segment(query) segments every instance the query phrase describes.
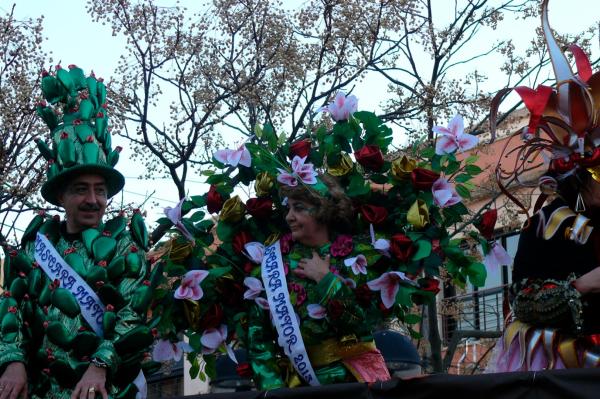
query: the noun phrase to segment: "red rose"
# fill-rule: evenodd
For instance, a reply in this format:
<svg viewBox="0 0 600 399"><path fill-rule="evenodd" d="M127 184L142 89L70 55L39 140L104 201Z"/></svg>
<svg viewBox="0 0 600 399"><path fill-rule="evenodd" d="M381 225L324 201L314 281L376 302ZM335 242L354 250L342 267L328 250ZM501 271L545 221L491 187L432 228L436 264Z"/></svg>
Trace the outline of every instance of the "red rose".
<svg viewBox="0 0 600 399"><path fill-rule="evenodd" d="M220 193L216 190L216 186L211 185L207 195L206 201L207 207L209 213L218 213L222 208L224 200Z"/></svg>
<svg viewBox="0 0 600 399"><path fill-rule="evenodd" d="M258 219L266 219L270 217L273 209L273 203L271 199L267 198L252 198L247 201L246 206L248 213L254 217Z"/></svg>
<svg viewBox="0 0 600 399"><path fill-rule="evenodd" d="M483 213L480 219L475 223L475 227L481 232L482 236L488 240L492 239L493 233L497 218L497 209L490 209Z"/></svg>
<svg viewBox="0 0 600 399"><path fill-rule="evenodd" d="M366 168L375 171L380 171L384 163L384 159L379 146L375 145L367 145L358 150L354 154L358 163L359 163Z"/></svg>
<svg viewBox="0 0 600 399"><path fill-rule="evenodd" d="M200 320L199 325L200 330L204 331L210 328L216 328L220 326L223 319L223 312L220 306L214 304L209 307L207 311L203 315Z"/></svg>
<svg viewBox="0 0 600 399"><path fill-rule="evenodd" d="M353 247L352 236L346 235L338 235L334 241L331 245L330 250L331 255L335 257L343 257L351 253Z"/></svg>
<svg viewBox="0 0 600 399"><path fill-rule="evenodd" d="M289 157L292 158L295 156L298 156L302 158L307 156L310 152L311 148L311 141L307 139L296 141L296 142L290 145L289 150Z"/></svg>
<svg viewBox="0 0 600 399"><path fill-rule="evenodd" d="M339 318L344 312L344 307L342 303L338 300L331 300L328 305L327 315L333 320L335 320Z"/></svg>
<svg viewBox="0 0 600 399"><path fill-rule="evenodd" d="M439 174L430 170L421 168L415 168L411 173L411 180L414 187L418 190L431 190L433 184L440 176Z"/></svg>
<svg viewBox="0 0 600 399"><path fill-rule="evenodd" d="M432 278L423 278L425 279L420 279L419 284L420 282L420 287L422 290L432 292L433 294L437 294L440 290L439 285L439 280Z"/></svg>
<svg viewBox="0 0 600 399"><path fill-rule="evenodd" d="M364 307L368 307L371 304L373 293L367 284L362 284L356 288L355 293L356 299L358 304Z"/></svg>
<svg viewBox="0 0 600 399"><path fill-rule="evenodd" d="M390 245L390 250L395 257L402 262L409 262L416 249L411 239L407 236L401 233L396 234L392 235Z"/></svg>
<svg viewBox="0 0 600 399"><path fill-rule="evenodd" d="M291 249L293 242L291 233L287 233L282 236L280 240L281 252L285 255L289 253Z"/></svg>
<svg viewBox="0 0 600 399"><path fill-rule="evenodd" d="M377 225L383 222L387 219L388 215L388 211L383 207L373 205L365 204L360 207L361 214L366 221L372 224Z"/></svg>
<svg viewBox="0 0 600 399"><path fill-rule="evenodd" d="M250 364L247 362L242 362L244 363L239 363L236 367L236 372L240 378L250 378L254 375L253 374Z"/></svg>
<svg viewBox="0 0 600 399"><path fill-rule="evenodd" d="M232 241L232 245L233 249L236 254L241 254L244 249L245 244L246 244L252 241L252 238L249 233L245 231L242 231L237 234L234 237Z"/></svg>

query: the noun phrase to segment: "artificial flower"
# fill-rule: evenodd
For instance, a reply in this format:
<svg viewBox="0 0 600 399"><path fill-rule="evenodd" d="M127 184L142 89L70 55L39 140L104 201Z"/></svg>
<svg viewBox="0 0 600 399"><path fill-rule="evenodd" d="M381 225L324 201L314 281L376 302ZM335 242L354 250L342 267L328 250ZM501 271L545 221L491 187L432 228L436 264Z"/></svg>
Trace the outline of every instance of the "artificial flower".
<svg viewBox="0 0 600 399"><path fill-rule="evenodd" d="M335 320L339 319L345 312L345 308L342 302L339 300L334 299L329 301L327 308L328 309L327 313L330 319Z"/></svg>
<svg viewBox="0 0 600 399"><path fill-rule="evenodd" d="M187 239L192 242L196 242L193 236L189 231L183 224L181 218L182 220L182 205L186 198L181 198L177 205L173 208L169 206L164 208L164 212L167 217L173 224L183 235Z"/></svg>
<svg viewBox="0 0 600 399"><path fill-rule="evenodd" d="M462 116L457 113L449 123L447 127L439 126L435 126L432 128L433 132L439 134L436 146L436 154L441 155L453 153L458 150L460 152L468 150L474 147L478 144L478 138L475 136L470 134L464 133L464 125Z"/></svg>
<svg viewBox="0 0 600 399"><path fill-rule="evenodd" d="M481 217L473 224L480 232L483 237L488 240L491 240L493 235L494 230L497 219L497 209L489 209L481 215Z"/></svg>
<svg viewBox="0 0 600 399"><path fill-rule="evenodd" d="M199 318L198 323L198 327L199 331L203 331L220 326L223 320L224 316L223 310L221 306L215 303L210 306Z"/></svg>
<svg viewBox="0 0 600 399"><path fill-rule="evenodd" d="M335 257L343 257L347 255L352 251L353 245L352 236L348 235L342 235L338 235L331 245L330 250L331 255Z"/></svg>
<svg viewBox="0 0 600 399"><path fill-rule="evenodd" d="M390 245L390 251L399 261L404 263L409 262L414 253L416 252L416 248L413 242L409 237L402 233L398 233L391 236Z"/></svg>
<svg viewBox="0 0 600 399"><path fill-rule="evenodd" d="M200 300L203 296L203 291L200 284L209 274L209 272L205 270L193 270L187 272L184 276L180 285L175 291L174 298L181 299Z"/></svg>
<svg viewBox="0 0 600 399"><path fill-rule="evenodd" d="M293 304L297 306L301 305L306 301L307 297L307 293L304 287L301 285L297 283L293 282L289 282L288 285L288 289L290 293L291 294L295 294L295 304Z"/></svg>
<svg viewBox="0 0 600 399"><path fill-rule="evenodd" d="M380 224L386 221L388 216L388 211L384 207L367 204L365 204L360 207L360 211L363 218L369 223L376 225Z"/></svg>
<svg viewBox="0 0 600 399"><path fill-rule="evenodd" d="M411 173L411 181L415 189L420 190L430 190L433 184L440 176L439 174L430 170L418 167L413 169Z"/></svg>
<svg viewBox="0 0 600 399"><path fill-rule="evenodd" d="M350 267L355 275L362 274L367 274L367 260L365 256L360 254L355 257L349 258L344 260L344 264L346 267Z"/></svg>
<svg viewBox="0 0 600 399"><path fill-rule="evenodd" d="M384 162L383 155L379 146L375 145L366 145L354 153L356 158L357 162L367 169L375 171L380 171L383 166Z"/></svg>
<svg viewBox="0 0 600 399"><path fill-rule="evenodd" d="M262 297L259 297L255 298L255 301L259 307L260 307L264 310L269 310L269 304L267 299Z"/></svg>
<svg viewBox="0 0 600 399"><path fill-rule="evenodd" d="M391 174L394 179L398 180L402 180L409 179L411 175L412 170L416 168L416 160L406 157L406 155L401 156L403 157L397 159L392 162L391 167Z"/></svg>
<svg viewBox="0 0 600 399"><path fill-rule="evenodd" d="M308 304L307 307L308 314L310 318L317 319L322 319L326 317L327 315L327 309L319 304Z"/></svg>
<svg viewBox="0 0 600 399"><path fill-rule="evenodd" d="M461 201L460 197L454 189L454 185L450 183L444 178L440 177L433 185L432 188L433 198L434 202L438 207L443 208L454 205Z"/></svg>
<svg viewBox="0 0 600 399"><path fill-rule="evenodd" d="M305 184L312 185L317 183L317 173L311 163L305 164L306 157L302 157L295 156L291 163L292 172L290 173L283 169L277 168L280 173L277 177L277 181L283 184L294 187L297 186L299 181Z"/></svg>
<svg viewBox="0 0 600 399"><path fill-rule="evenodd" d="M244 285L249 288L244 292L244 299L253 300L259 296L264 289L262 282L258 279L254 277L246 277L244 280Z"/></svg>
<svg viewBox="0 0 600 399"><path fill-rule="evenodd" d="M374 248L375 249L382 254L387 257L390 257L390 251L389 253L390 245L390 241L386 239L382 238L378 239L374 242L372 244Z"/></svg>
<svg viewBox="0 0 600 399"><path fill-rule="evenodd" d="M225 201L222 208L221 212L219 216L219 221L222 222L234 223L239 221L243 218L245 211L245 206L238 195L235 196Z"/></svg>
<svg viewBox="0 0 600 399"><path fill-rule="evenodd" d="M236 363L238 363L233 350L230 345L226 344L227 334L227 326L223 324L219 328L215 328L206 330L202 335L200 340L203 347L201 352L204 354L211 354L215 352L219 348L223 347L227 353L230 359Z"/></svg>
<svg viewBox="0 0 600 399"><path fill-rule="evenodd" d="M232 247L235 253L237 254L241 254L245 248L245 245L250 242L251 242L252 238L252 237L247 231L243 230L241 231L240 231L233 237L232 242Z"/></svg>
<svg viewBox="0 0 600 399"><path fill-rule="evenodd" d="M215 185L211 185L207 194L206 200L207 208L208 212L212 214L213 213L218 213L222 209L224 202L222 195L218 192Z"/></svg>
<svg viewBox="0 0 600 399"><path fill-rule="evenodd" d="M362 284L355 289L354 293L357 301L360 306L366 307L371 305L373 295L373 291L371 290L367 284Z"/></svg>
<svg viewBox="0 0 600 399"><path fill-rule="evenodd" d="M258 219L267 219L271 216L273 209L273 201L269 198L250 198L246 203L246 208L249 214L254 217Z"/></svg>
<svg viewBox="0 0 600 399"><path fill-rule="evenodd" d="M180 361L182 358L184 352L192 352L193 348L187 343L183 341L181 341L174 343L168 340L161 339L156 341L152 353L152 359L157 362Z"/></svg>
<svg viewBox="0 0 600 399"><path fill-rule="evenodd" d="M327 170L330 175L338 177L343 176L349 173L353 168L354 164L350 156L346 153L342 153L338 163L334 165L327 165Z"/></svg>
<svg viewBox="0 0 600 399"><path fill-rule="evenodd" d="M386 309L388 309L392 307L395 301L396 296L399 290L399 282L403 281L408 283L414 285L414 281L411 280L402 272L393 271L384 273L377 279L367 282L368 287L373 291L380 291L381 298L382 302Z"/></svg>
<svg viewBox="0 0 600 399"><path fill-rule="evenodd" d="M333 120L338 121L348 120L351 115L357 110L357 104L358 100L356 96L352 95L346 96L344 92L339 91L336 95L335 100L331 103L325 106L318 109L317 112L328 112Z"/></svg>
<svg viewBox="0 0 600 399"><path fill-rule="evenodd" d="M307 139L303 139L295 142L289 146L289 154L290 158L297 156L301 158L306 157L309 155L311 148L311 141Z"/></svg>
<svg viewBox="0 0 600 399"><path fill-rule="evenodd" d="M428 278L419 279L419 285L420 289L426 291L434 293L432 294L436 294L440 291L439 284L439 280L436 279L432 277L428 277Z"/></svg>
<svg viewBox="0 0 600 399"><path fill-rule="evenodd" d="M408 211L407 216L407 222L413 226L418 229L423 229L430 221L429 215L429 211L426 203L422 199L417 199L411 206Z"/></svg>
<svg viewBox="0 0 600 399"><path fill-rule="evenodd" d="M252 378L253 374L252 368L249 362L244 362L243 363L239 363L236 367L236 373L239 377L247 379Z"/></svg>
<svg viewBox="0 0 600 399"><path fill-rule="evenodd" d="M286 233L281 237L280 242L281 252L284 256L290 252L293 242L292 236L291 233Z"/></svg>
<svg viewBox="0 0 600 399"><path fill-rule="evenodd" d="M503 265L512 265L512 259L506 251L503 246L496 242L492 242L489 252L485 256L483 262L486 267L491 270L495 269Z"/></svg>
<svg viewBox="0 0 600 399"><path fill-rule="evenodd" d="M237 168L238 164L248 167L252 166L251 165L251 156L250 152L246 149L245 145L241 145L237 150L229 149L219 150L214 153L213 156L216 160L223 164L233 166Z"/></svg>
<svg viewBox="0 0 600 399"><path fill-rule="evenodd" d="M243 253L253 262L257 264L261 264L264 256L265 247L262 243L256 242L249 242L244 245L245 252Z"/></svg>
<svg viewBox="0 0 600 399"><path fill-rule="evenodd" d="M274 178L266 172L262 172L257 175L254 185L254 188L258 197L265 197L269 195L274 185Z"/></svg>
<svg viewBox="0 0 600 399"><path fill-rule="evenodd" d="M345 278L340 276L344 285L345 285L351 289L355 289L356 287L357 286L356 281L351 278Z"/></svg>

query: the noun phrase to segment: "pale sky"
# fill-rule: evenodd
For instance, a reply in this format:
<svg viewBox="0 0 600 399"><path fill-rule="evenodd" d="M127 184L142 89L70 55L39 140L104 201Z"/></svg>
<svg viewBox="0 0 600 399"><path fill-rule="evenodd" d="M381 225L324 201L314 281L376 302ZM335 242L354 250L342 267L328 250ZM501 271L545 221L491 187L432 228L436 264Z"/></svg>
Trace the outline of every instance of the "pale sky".
<svg viewBox="0 0 600 399"><path fill-rule="evenodd" d="M116 66L119 55L123 53L125 47L123 38L113 37L109 28L93 22L85 10L86 0L16 0L16 18L34 18L44 14L44 35L46 39L43 46L46 51L51 53L53 60L48 62L48 66L60 63L64 65L74 63L82 67L87 74L92 68L97 76L110 80L110 76ZM160 207L152 209L147 205L145 209L150 213L147 219L149 225L161 215L162 207L175 204L178 199L173 184L169 179L143 182L136 178L136 165L127 162L127 144L117 167L126 177L125 202L141 203L147 194L156 190L153 200L159 203ZM600 18L600 11L595 12L595 0L551 0L549 17L552 28L561 33L572 33L597 23ZM510 31L507 35L516 40L517 52L524 50L539 24L531 22L527 24L516 21L510 24ZM372 86L366 83L357 86L354 93L359 97L359 108L373 110L381 98L373 97ZM499 66L493 62L487 61L476 67L490 77L489 81L494 84L494 72ZM203 177L192 177L188 185L191 195L200 194L205 191L204 185L193 182L203 180ZM14 1L0 0L0 11L9 11ZM166 6L175 5L175 0L162 0L157 3ZM182 0L182 4L199 4L198 0ZM481 38L477 39L487 44L496 38ZM598 43L592 47L595 56L599 53ZM448 0L433 0L438 2L455 3ZM504 35L503 31L495 34ZM29 220L24 220L25 226Z"/></svg>

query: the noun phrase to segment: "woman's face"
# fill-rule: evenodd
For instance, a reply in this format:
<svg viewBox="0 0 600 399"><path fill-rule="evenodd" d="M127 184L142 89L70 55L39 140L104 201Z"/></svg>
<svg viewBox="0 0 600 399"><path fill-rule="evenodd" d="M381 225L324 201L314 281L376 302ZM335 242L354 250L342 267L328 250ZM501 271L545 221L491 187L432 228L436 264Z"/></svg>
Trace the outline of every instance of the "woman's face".
<svg viewBox="0 0 600 399"><path fill-rule="evenodd" d="M318 246L323 244L328 241L328 231L326 226L316 220L314 216L316 209L314 205L302 200L294 199L289 199L288 204L289 209L285 219L290 228L293 240L309 246Z"/></svg>

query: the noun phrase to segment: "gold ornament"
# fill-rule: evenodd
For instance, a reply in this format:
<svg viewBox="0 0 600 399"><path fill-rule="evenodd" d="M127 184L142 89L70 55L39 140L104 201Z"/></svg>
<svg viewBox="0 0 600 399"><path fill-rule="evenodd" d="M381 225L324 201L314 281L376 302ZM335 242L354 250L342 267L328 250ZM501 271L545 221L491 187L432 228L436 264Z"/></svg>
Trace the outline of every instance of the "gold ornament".
<svg viewBox="0 0 600 399"><path fill-rule="evenodd" d="M397 180L402 180L410 178L411 173L416 166L416 160L410 159L404 155L402 157L397 159L392 162L391 169L391 173L393 177Z"/></svg>
<svg viewBox="0 0 600 399"><path fill-rule="evenodd" d="M238 195L233 197L226 200L219 216L219 220L224 222L233 223L237 222L241 220L245 213L245 206Z"/></svg>
<svg viewBox="0 0 600 399"><path fill-rule="evenodd" d="M254 188L256 193L258 197L262 197L269 196L271 190L274 184L274 180L272 176L265 172L260 172L256 177Z"/></svg>
<svg viewBox="0 0 600 399"><path fill-rule="evenodd" d="M352 160L348 154L342 153L338 164L332 166L328 164L328 172L330 175L338 177L343 176L350 172L353 168L354 165Z"/></svg>
<svg viewBox="0 0 600 399"><path fill-rule="evenodd" d="M428 209L426 204L423 200L417 199L410 208L407 215L407 219L408 223L414 226L415 228L420 229L424 228L430 222Z"/></svg>

